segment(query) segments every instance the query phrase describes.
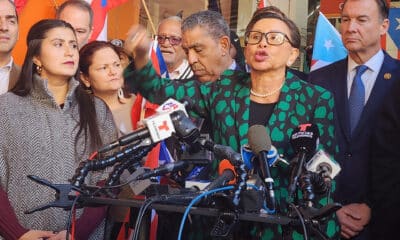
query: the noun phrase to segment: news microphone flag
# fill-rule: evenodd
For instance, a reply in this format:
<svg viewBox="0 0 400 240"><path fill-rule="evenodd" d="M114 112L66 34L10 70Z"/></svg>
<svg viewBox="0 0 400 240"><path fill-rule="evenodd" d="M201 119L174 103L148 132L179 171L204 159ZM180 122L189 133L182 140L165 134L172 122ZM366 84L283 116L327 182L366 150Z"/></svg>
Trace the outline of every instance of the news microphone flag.
<svg viewBox="0 0 400 240"><path fill-rule="evenodd" d="M169 77L166 64L163 58L157 39L153 40L150 50L150 58L153 65L153 67L156 71L156 72L159 76L169 78Z"/></svg>
<svg viewBox="0 0 400 240"><path fill-rule="evenodd" d="M320 68L342 59L347 56L347 51L342 42L340 34L324 15L320 11L315 32L315 37L314 41L312 59L310 72Z"/></svg>

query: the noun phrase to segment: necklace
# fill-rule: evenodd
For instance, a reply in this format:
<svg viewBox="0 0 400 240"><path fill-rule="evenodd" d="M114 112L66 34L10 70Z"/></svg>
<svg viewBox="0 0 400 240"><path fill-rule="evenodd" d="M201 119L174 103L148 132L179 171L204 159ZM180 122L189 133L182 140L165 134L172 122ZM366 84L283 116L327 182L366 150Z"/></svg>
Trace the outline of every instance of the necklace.
<svg viewBox="0 0 400 240"><path fill-rule="evenodd" d="M261 94L254 92L252 88L250 90L251 95L253 95L257 97L264 98L271 96L275 94L279 91L280 91L284 84L284 81L280 86L272 91L269 92L264 94Z"/></svg>

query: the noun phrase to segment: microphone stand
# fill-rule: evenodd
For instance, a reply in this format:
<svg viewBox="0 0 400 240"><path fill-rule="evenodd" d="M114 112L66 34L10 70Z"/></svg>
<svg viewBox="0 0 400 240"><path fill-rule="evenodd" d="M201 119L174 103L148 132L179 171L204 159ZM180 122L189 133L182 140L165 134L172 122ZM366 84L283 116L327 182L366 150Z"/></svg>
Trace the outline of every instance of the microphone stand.
<svg viewBox="0 0 400 240"><path fill-rule="evenodd" d="M79 165L75 172L75 174L70 181L73 185L79 188L84 182L85 179L89 172L90 171L95 171L104 169L115 164L124 160L129 156L130 156L141 149L148 149L145 147L150 147L146 153L146 151L142 152L143 156L154 146L149 138L139 141L137 141L133 144L128 146L122 150L117 152L111 156L107 158L103 159L90 160L82 161Z"/></svg>

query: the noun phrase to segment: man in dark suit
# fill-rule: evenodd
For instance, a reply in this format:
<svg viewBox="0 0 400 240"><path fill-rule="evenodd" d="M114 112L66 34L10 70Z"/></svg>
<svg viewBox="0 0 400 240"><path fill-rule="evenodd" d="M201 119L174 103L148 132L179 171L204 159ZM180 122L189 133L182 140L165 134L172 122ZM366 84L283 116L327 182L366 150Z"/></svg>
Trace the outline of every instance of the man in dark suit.
<svg viewBox="0 0 400 240"><path fill-rule="evenodd" d="M19 30L17 12L14 3L11 1L8 0L4 1L0 1L0 94L4 93L13 88L15 84L18 79L20 73L20 69L13 61L11 54L14 47L18 38L18 34Z"/></svg>
<svg viewBox="0 0 400 240"><path fill-rule="evenodd" d="M385 0L345 0L341 14L341 28L342 40L348 52L348 57L311 73L308 79L313 83L323 86L334 94L336 112L335 131L339 147L339 151L335 157L343 169L337 179L337 190L335 194L335 200L343 204L342 208L336 212L341 226L341 234L343 238L362 239L370 239L367 225L371 217L371 211L368 200L369 176L369 164L371 145L371 134L376 115L383 101L383 97L396 79L400 77L399 71L400 63L381 50L380 37L387 32L389 26L388 13L388 8ZM364 70L358 74L358 69Z"/></svg>
<svg viewBox="0 0 400 240"><path fill-rule="evenodd" d="M372 212L371 225L372 239L387 240L395 239L399 234L398 225L400 213L400 177L397 175L400 171L400 92L400 81L396 81L392 86L385 99L385 103L382 107L382 111L378 115L372 139L373 148L371 149L372 153L371 162L371 194Z"/></svg>

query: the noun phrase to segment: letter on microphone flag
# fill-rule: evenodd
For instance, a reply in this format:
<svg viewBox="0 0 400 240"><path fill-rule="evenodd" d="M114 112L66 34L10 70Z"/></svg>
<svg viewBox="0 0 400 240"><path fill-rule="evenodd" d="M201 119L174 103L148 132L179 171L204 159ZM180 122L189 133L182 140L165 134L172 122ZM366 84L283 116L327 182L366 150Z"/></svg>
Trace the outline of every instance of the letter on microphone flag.
<svg viewBox="0 0 400 240"><path fill-rule="evenodd" d="M317 22L314 41L312 59L311 68L310 70L312 71L344 58L347 56L347 51L344 46L342 42L340 34L324 15L320 12Z"/></svg>

